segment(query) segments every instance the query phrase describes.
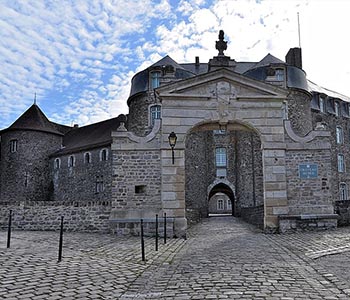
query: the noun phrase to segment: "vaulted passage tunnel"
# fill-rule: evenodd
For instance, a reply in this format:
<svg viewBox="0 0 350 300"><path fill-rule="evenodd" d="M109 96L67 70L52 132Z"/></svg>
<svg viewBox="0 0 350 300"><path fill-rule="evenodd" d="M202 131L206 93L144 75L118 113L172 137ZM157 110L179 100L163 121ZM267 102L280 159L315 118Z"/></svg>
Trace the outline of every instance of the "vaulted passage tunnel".
<svg viewBox="0 0 350 300"><path fill-rule="evenodd" d="M259 136L256 132L241 125L228 127L223 130L218 129L218 124L211 127L207 125L203 128L196 128L186 137L185 166L186 189L185 193L186 205L186 216L189 224L197 222L201 219L213 214L230 214L237 217L241 217L251 223L259 225L263 223L263 177L261 144Z"/></svg>

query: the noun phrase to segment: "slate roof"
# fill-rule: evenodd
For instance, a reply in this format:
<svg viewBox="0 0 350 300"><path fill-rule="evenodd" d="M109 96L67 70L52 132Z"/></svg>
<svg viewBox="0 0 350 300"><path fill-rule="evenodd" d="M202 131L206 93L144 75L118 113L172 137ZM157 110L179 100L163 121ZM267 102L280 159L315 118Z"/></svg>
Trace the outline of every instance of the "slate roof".
<svg viewBox="0 0 350 300"><path fill-rule="evenodd" d="M286 64L285 62L277 58L269 53L262 59L262 60L257 63L252 67L250 68L252 69L265 66L269 66L271 64Z"/></svg>
<svg viewBox="0 0 350 300"><path fill-rule="evenodd" d="M23 113L11 126L1 132L16 130L31 130L44 132L51 133L59 135L63 135L63 132L58 129L54 124L55 123L50 122L44 114L36 104L33 104L30 108Z"/></svg>
<svg viewBox="0 0 350 300"><path fill-rule="evenodd" d="M89 149L99 147L106 146L112 143L111 131L116 131L119 126L121 121L124 116L121 115L117 117L97 123L81 127L73 128L63 136L63 148L53 154L54 155L61 155L78 151L85 149Z"/></svg>

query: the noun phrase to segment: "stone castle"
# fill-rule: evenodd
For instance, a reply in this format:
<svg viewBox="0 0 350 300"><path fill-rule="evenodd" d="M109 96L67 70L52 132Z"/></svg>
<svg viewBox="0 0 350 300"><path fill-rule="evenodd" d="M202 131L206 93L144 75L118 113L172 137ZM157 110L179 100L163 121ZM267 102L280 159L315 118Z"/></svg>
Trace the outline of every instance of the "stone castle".
<svg viewBox="0 0 350 300"><path fill-rule="evenodd" d="M219 54L203 64L197 56L194 63L178 63L167 56L134 76L128 101L129 114L86 126L69 127L49 121L37 105L33 105L9 127L1 131L0 182L0 224L5 227L9 209L14 213L14 226L23 229L56 229L61 215L65 216L65 225L69 230L112 231L122 234L137 233L140 219L144 219L147 230L152 231L156 214L161 217L166 212L169 236L184 236L189 225L211 214L228 213L264 228L268 232L283 232L305 228L331 228L347 222L350 175L348 170L350 142L350 98L319 86L308 80L302 66L301 48L289 49L284 62L268 53L260 62L238 62L223 53L228 47L221 30L215 46Z"/></svg>

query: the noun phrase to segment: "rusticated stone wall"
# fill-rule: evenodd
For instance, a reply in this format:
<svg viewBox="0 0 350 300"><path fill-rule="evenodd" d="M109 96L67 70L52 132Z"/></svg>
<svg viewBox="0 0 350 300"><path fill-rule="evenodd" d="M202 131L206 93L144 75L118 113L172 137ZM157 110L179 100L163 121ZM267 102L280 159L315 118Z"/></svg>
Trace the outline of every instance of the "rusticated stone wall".
<svg viewBox="0 0 350 300"><path fill-rule="evenodd" d="M87 199L84 201L24 201L6 202L0 203L0 228L3 229L7 228L8 224L9 211L12 210L12 228L15 230L59 230L62 215L64 218L64 229L70 231L103 232L111 232L109 221L111 206L111 201L90 201Z"/></svg>

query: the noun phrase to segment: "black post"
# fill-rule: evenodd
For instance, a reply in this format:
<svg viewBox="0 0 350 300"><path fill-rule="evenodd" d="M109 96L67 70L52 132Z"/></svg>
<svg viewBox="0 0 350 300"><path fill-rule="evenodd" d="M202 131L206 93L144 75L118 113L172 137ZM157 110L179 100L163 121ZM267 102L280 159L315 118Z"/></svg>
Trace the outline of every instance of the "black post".
<svg viewBox="0 0 350 300"><path fill-rule="evenodd" d="M155 235L156 239L155 244L155 251L158 251L158 214L156 214L156 230Z"/></svg>
<svg viewBox="0 0 350 300"><path fill-rule="evenodd" d="M164 244L166 244L166 213L164 213Z"/></svg>
<svg viewBox="0 0 350 300"><path fill-rule="evenodd" d="M11 233L12 219L12 210L10 210L9 217L8 228L7 243L7 248L10 248Z"/></svg>
<svg viewBox="0 0 350 300"><path fill-rule="evenodd" d="M174 164L174 147L171 147L172 151L172 164Z"/></svg>
<svg viewBox="0 0 350 300"><path fill-rule="evenodd" d="M58 262L61 262L62 258L62 254L63 240L63 221L64 217L62 215L61 218L61 223L60 230L59 247L58 258Z"/></svg>
<svg viewBox="0 0 350 300"><path fill-rule="evenodd" d="M145 255L144 240L144 232L143 223L143 219L141 219L141 225L140 223L141 231L141 245L142 257L142 261L145 261Z"/></svg>

